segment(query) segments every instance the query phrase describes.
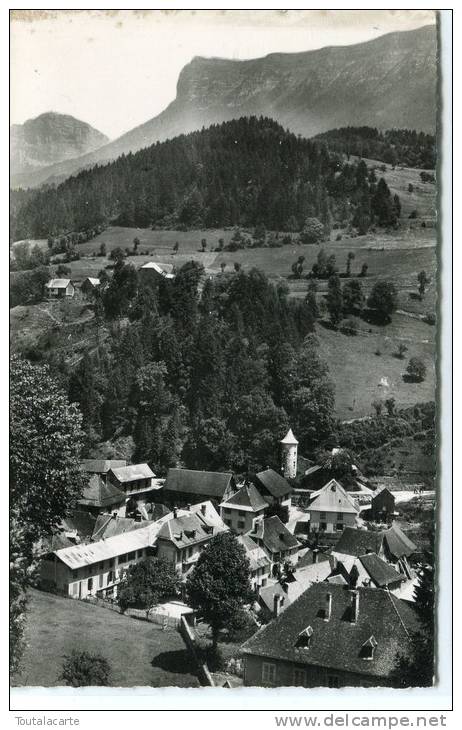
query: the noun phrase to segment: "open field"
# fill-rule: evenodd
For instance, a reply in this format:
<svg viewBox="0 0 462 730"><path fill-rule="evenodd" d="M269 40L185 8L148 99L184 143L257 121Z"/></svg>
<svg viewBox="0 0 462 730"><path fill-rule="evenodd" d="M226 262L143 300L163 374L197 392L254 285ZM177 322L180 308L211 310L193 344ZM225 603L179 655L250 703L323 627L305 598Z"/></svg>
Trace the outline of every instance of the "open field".
<svg viewBox="0 0 462 730"><path fill-rule="evenodd" d="M435 399L434 347L433 342L434 328L420 321L399 315L395 315L392 324L382 328L367 325L359 320L359 327L364 331L355 336L349 336L318 325L317 334L320 341L320 355L328 363L331 377L335 385L336 395L336 414L341 420L346 420L372 414L372 401L394 397L398 407L405 407L417 403ZM427 373L425 380L420 383L404 382L403 375L410 356L418 356L426 363ZM408 346L408 351L403 359L399 359L395 356L397 345L402 342ZM382 378L386 378L389 387L381 385Z"/></svg>
<svg viewBox="0 0 462 730"><path fill-rule="evenodd" d="M163 687L167 686L192 687L199 686L189 654L179 633L172 629L163 630L161 626L133 619L104 608L32 590L30 596L25 635L27 646L23 659L21 671L11 679L14 686L59 686L59 677L64 656L76 649L99 653L109 660L112 670L112 685L129 687L140 686Z"/></svg>

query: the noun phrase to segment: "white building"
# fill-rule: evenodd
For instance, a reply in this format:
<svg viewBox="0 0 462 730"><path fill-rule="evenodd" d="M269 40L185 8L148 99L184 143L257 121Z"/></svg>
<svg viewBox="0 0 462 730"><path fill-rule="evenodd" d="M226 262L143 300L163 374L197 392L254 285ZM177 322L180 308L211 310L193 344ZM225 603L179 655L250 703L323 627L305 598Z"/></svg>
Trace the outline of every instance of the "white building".
<svg viewBox="0 0 462 730"><path fill-rule="evenodd" d="M357 517L360 511L359 506L353 498L336 480L331 479L319 492L315 493L307 509L310 516L310 531L329 533L343 532L346 527L356 527L357 521Z"/></svg>

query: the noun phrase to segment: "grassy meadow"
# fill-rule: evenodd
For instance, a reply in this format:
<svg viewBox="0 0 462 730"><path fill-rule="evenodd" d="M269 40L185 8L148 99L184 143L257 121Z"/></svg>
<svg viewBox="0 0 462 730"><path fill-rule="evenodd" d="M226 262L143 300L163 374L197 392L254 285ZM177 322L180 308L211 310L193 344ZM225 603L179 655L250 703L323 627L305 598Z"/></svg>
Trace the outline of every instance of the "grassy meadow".
<svg viewBox="0 0 462 730"><path fill-rule="evenodd" d="M104 656L110 663L112 672L111 685L129 687L141 686L164 687L168 686L187 687L200 687L190 655L179 633L174 629L163 630L161 626L121 615L108 609L38 591L33 589L30 593L30 603L26 621L25 637L27 644L20 670L12 679L13 686L59 686L63 660L73 649L84 650Z"/></svg>

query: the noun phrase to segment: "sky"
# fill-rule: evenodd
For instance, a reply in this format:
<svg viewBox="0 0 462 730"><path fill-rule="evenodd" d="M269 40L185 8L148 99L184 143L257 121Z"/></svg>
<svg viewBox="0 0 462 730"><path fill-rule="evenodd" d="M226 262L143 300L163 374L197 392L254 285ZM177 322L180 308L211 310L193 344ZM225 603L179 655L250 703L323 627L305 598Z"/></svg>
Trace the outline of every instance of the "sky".
<svg viewBox="0 0 462 730"><path fill-rule="evenodd" d="M175 98L177 81L181 69L195 56L243 59L260 57L273 52L300 52L332 45L347 45L368 40L392 31L413 29L436 21L433 11L425 10L311 10L280 10L126 11L68 10L42 11L11 11L11 124L20 123L48 111L69 114L92 125L112 139L159 114Z"/></svg>

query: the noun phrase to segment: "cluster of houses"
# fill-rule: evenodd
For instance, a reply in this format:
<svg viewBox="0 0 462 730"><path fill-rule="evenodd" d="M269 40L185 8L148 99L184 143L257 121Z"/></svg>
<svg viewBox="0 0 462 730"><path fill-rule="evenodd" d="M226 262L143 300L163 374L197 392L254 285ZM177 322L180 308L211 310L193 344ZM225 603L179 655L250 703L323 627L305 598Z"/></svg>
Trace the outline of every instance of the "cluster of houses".
<svg viewBox="0 0 462 730"><path fill-rule="evenodd" d="M101 283L99 278L93 277L87 277L78 285L76 281L69 278L53 278L45 285L46 295L48 299L62 299L73 298L80 289L84 296L89 297L97 290ZM140 274L144 276L151 276L157 278L170 280L174 278L174 268L172 264L154 262L150 261L141 266L139 270Z"/></svg>
<svg viewBox="0 0 462 730"><path fill-rule="evenodd" d="M229 530L235 533L248 558L251 585L256 598L253 608L262 626L242 647L245 685L271 686L301 685L305 687L390 684L394 650L406 650L416 620L412 605L416 573L413 563L416 547L397 524L393 494L386 489L374 490L361 481L361 474L348 489L332 477L321 488L307 489L312 467L304 471L305 483L296 480L298 466L297 441L291 430L281 442L282 462L281 473L269 468L239 482L232 473L171 468L165 479L158 479L147 464L130 465L120 460L85 460L81 466L89 476L77 508L42 549L41 586L74 598L116 598L119 584L129 566L149 556L165 557L185 582L203 550L218 533Z"/></svg>

